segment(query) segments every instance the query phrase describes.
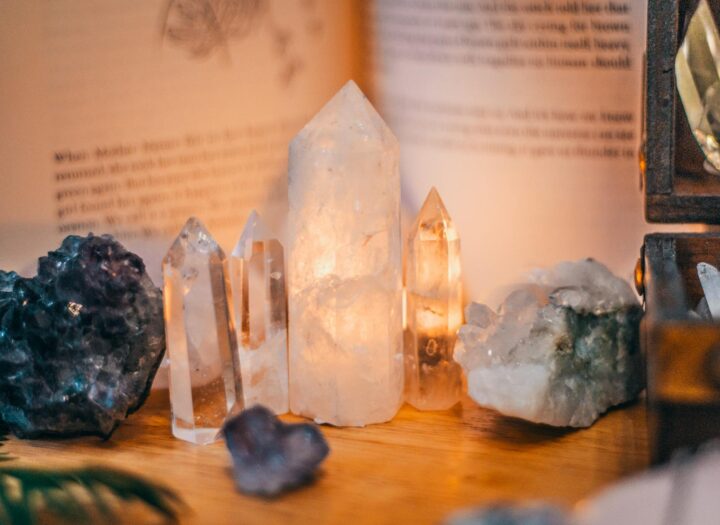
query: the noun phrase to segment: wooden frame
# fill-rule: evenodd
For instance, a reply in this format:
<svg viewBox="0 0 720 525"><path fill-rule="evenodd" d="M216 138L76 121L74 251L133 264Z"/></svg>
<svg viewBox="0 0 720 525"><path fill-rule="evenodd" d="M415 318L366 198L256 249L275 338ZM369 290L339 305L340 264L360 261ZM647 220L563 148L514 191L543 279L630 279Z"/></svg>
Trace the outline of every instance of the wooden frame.
<svg viewBox="0 0 720 525"><path fill-rule="evenodd" d="M690 313L703 295L696 271L697 262L706 262L716 265L720 264L720 237L716 234L652 234L645 237L643 264L643 281L646 303L646 314L642 322L642 343L646 353L648 376L648 401L650 448L653 462L667 461L675 450L684 447L692 448L711 438L720 437L720 323L693 318Z"/></svg>

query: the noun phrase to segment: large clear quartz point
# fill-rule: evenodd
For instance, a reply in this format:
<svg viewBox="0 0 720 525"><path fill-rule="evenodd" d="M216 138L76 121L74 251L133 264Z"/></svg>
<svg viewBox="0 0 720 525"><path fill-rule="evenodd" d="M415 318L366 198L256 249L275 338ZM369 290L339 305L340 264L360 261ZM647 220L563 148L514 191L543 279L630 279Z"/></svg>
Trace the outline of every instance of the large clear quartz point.
<svg viewBox="0 0 720 525"><path fill-rule="evenodd" d="M167 351L169 360L169 383L173 434L180 439L200 444L215 442L226 416L242 408L242 387L239 364L235 356L236 345L231 296L224 253L202 224L192 217L185 225L163 260L164 306Z"/></svg>
<svg viewBox="0 0 720 525"><path fill-rule="evenodd" d="M463 316L460 252L460 240L456 229L437 191L434 187L430 192L410 232L407 248L406 264L407 328L405 336L405 389L406 401L420 410L441 410L449 408L459 401L462 390L462 374L460 366L452 359L457 331L461 325Z"/></svg>
<svg viewBox="0 0 720 525"><path fill-rule="evenodd" d="M342 426L358 426L386 421L394 416L402 403L403 387L400 207L400 184L398 168L399 146L395 137L357 86L349 81L293 139L289 154L289 247L288 251L290 394L290 411L324 422Z"/></svg>
<svg viewBox="0 0 720 525"><path fill-rule="evenodd" d="M244 230L230 258L229 263L234 302L235 324L237 331L238 349L242 373L244 401L245 406L260 404L280 415L288 411L287 319L287 310L283 248L280 242L269 233L257 213L253 211L248 219Z"/></svg>
<svg viewBox="0 0 720 525"><path fill-rule="evenodd" d="M706 0L701 0L689 23L685 37L676 57L675 68L677 87L691 128L708 162L715 171L720 170L720 86L720 36L711 10Z"/></svg>

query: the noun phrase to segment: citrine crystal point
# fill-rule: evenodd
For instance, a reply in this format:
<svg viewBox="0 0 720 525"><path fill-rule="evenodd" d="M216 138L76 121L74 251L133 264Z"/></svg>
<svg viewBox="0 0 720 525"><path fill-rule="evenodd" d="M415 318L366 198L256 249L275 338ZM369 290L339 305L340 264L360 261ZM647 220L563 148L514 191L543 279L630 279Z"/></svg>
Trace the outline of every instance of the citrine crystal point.
<svg viewBox="0 0 720 525"><path fill-rule="evenodd" d="M281 244L266 227L258 213L254 210L250 215L229 262L234 304L235 324L237 332L238 354L242 372L244 404L248 406L262 404L277 414L287 413L288 409L287 321L287 303L285 282L284 251Z"/></svg>
<svg viewBox="0 0 720 525"><path fill-rule="evenodd" d="M706 0L700 0L696 9L689 22L686 34L675 59L675 71L678 91L691 129L713 172L720 170L720 145L718 141L720 137L720 35L712 12Z"/></svg>
<svg viewBox="0 0 720 525"><path fill-rule="evenodd" d="M408 402L420 410L441 410L449 408L459 401L462 390L462 375L460 367L453 359L453 351L457 331L462 323L462 288L460 264L460 241L457 231L437 190L432 187L410 232L406 254L407 326L405 337L405 395Z"/></svg>
<svg viewBox="0 0 720 525"><path fill-rule="evenodd" d="M422 206L411 231L410 237L420 235L430 240L443 238L453 240L458 238L457 231L451 218L436 188L432 187Z"/></svg>
<svg viewBox="0 0 720 525"><path fill-rule="evenodd" d="M230 288L227 273L225 255L205 227L196 218L190 218L172 245L163 262L165 328L169 363L169 383L173 436L198 444L206 444L215 441L225 418L242 407L242 388L239 365L235 356L236 346Z"/></svg>
<svg viewBox="0 0 720 525"><path fill-rule="evenodd" d="M399 152L397 139L356 85L351 82L343 87L292 140L289 153L288 282L289 319L290 407L292 412L326 423L342 426L359 426L387 421L395 415L402 402L402 316Z"/></svg>
<svg viewBox="0 0 720 525"><path fill-rule="evenodd" d="M433 186L428 193L419 214L421 217L425 215L435 216L439 216L444 220L449 220L449 215L445 206L435 186Z"/></svg>

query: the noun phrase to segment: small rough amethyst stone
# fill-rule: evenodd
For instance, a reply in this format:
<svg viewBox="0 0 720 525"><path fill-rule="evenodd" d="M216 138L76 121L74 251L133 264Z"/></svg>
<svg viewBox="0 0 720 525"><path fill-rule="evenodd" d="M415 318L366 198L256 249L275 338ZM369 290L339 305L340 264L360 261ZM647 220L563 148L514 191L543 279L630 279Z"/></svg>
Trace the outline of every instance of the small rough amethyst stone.
<svg viewBox="0 0 720 525"><path fill-rule="evenodd" d="M224 425L222 431L233 460L235 481L239 490L245 493L270 497L311 482L316 469L329 453L328 444L317 426L309 423L295 424L284 424L268 409L260 405L256 405L227 420Z"/></svg>
<svg viewBox="0 0 720 525"><path fill-rule="evenodd" d="M0 420L17 436L27 438L90 435L109 437L120 422L143 404L164 353L165 346L161 291L154 286L140 257L130 252L108 235L96 236L91 234L87 237L68 236L58 249L39 259L37 277L24 278L13 272L0 271Z"/></svg>
<svg viewBox="0 0 720 525"><path fill-rule="evenodd" d="M572 521L566 512L548 504L539 504L524 506L498 504L491 506L457 512L444 522L444 525L571 525Z"/></svg>

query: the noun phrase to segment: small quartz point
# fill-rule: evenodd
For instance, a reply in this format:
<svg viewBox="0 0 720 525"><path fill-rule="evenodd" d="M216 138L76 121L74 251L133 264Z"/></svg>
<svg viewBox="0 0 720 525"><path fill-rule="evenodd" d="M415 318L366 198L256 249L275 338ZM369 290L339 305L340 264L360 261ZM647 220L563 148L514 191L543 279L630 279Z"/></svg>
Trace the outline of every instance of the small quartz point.
<svg viewBox="0 0 720 525"><path fill-rule="evenodd" d="M163 261L165 326L169 361L169 384L173 434L178 438L199 444L206 444L215 441L225 418L231 413L242 408L242 386L239 365L236 358L236 344L230 288L227 276L225 254L198 219L190 218L185 225Z"/></svg>
<svg viewBox="0 0 720 525"><path fill-rule="evenodd" d="M511 293L496 313L485 305L473 303L466 310L466 324L460 328L454 356L465 370L468 380L468 393L478 403L515 417L556 426L587 427L610 407L634 399L644 386L643 362L639 347L639 324L643 311L629 284L611 273L605 266L591 259L574 262L564 262L551 269L536 272L529 281Z"/></svg>
<svg viewBox="0 0 720 525"><path fill-rule="evenodd" d="M289 313L290 409L294 413L339 426L361 426L390 420L401 406L403 393L402 309L400 208L399 147L397 140L355 83L349 81L292 140L289 153L288 288Z"/></svg>
<svg viewBox="0 0 720 525"><path fill-rule="evenodd" d="M243 411L227 420L222 431L228 448L232 456L236 483L239 490L248 494L270 497L312 481L316 470L329 453L328 444L317 426L309 423L293 424L284 424L269 409L258 405Z"/></svg>
<svg viewBox="0 0 720 525"><path fill-rule="evenodd" d="M436 189L432 188L411 230L407 248L406 264L407 328L405 336L405 389L406 401L420 410L441 410L449 408L459 401L462 390L462 374L460 366L454 361L452 356L457 332L462 323L462 291L459 235Z"/></svg>
<svg viewBox="0 0 720 525"><path fill-rule="evenodd" d="M720 273L717 268L707 263L702 262L697 265L697 272L705 297L705 302L704 307L710 312L712 319L716 320L720 319ZM703 306L701 303L699 307Z"/></svg>
<svg viewBox="0 0 720 525"><path fill-rule="evenodd" d="M260 404L270 408L276 415L288 412L287 317L287 310L283 248L279 241L268 233L258 214L254 210L248 219L244 230L229 260L229 264L234 303L235 323L243 383L244 406Z"/></svg>
<svg viewBox="0 0 720 525"><path fill-rule="evenodd" d="M708 162L716 172L720 169L720 146L718 141L720 137L720 36L711 10L706 0L700 1L687 27L687 32L676 57L675 68L677 87L691 128Z"/></svg>

